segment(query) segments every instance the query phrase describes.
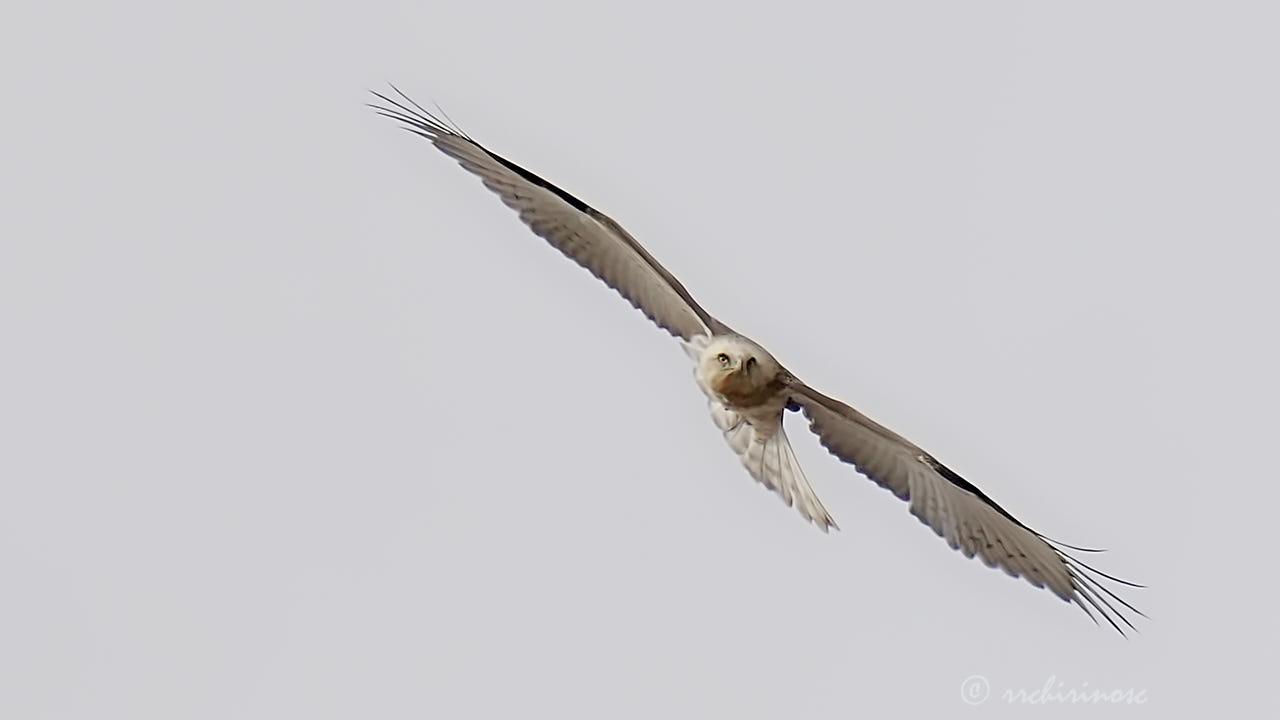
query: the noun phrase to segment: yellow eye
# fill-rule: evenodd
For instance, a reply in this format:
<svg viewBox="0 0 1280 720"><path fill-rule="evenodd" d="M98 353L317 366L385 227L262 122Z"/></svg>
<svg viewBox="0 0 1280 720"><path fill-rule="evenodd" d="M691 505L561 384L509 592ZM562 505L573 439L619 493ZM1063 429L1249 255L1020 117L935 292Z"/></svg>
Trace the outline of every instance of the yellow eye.
<svg viewBox="0 0 1280 720"><path fill-rule="evenodd" d="M717 354L717 359L721 365L726 365L729 363L730 359L728 355L724 353Z"/></svg>

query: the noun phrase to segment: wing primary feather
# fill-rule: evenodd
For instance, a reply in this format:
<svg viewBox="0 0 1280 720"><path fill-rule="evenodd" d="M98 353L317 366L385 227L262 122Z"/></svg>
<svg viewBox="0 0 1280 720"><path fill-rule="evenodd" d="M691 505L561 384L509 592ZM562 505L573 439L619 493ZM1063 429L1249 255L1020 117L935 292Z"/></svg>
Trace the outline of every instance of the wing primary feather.
<svg viewBox="0 0 1280 720"><path fill-rule="evenodd" d="M436 131L427 129L421 121L403 115L398 112L376 106L370 105L369 107L374 108L377 114L397 121L403 123L402 128L413 132L433 141L437 135Z"/></svg>
<svg viewBox="0 0 1280 720"><path fill-rule="evenodd" d="M1084 598L1089 604L1093 606L1104 619L1119 633L1123 636L1126 636L1124 630L1104 611L1102 606L1088 592L1080 592L1080 596ZM1083 604L1077 603L1081 605L1083 608Z"/></svg>
<svg viewBox="0 0 1280 720"><path fill-rule="evenodd" d="M1076 595L1090 601L1096 608L1100 602L1115 616L1136 632L1136 628L1129 619L1112 604L1108 597L1122 605L1129 610L1144 618L1149 618L1146 614L1136 608L1105 586L1074 565L1068 564L1068 573L1072 580Z"/></svg>
<svg viewBox="0 0 1280 720"><path fill-rule="evenodd" d="M1096 549L1092 548L1085 548L1072 545L1049 537L1039 533L1036 533L1038 537L1048 542L1073 550L1080 552L1093 553L1102 553L1108 551L1104 548L1100 548Z"/></svg>
<svg viewBox="0 0 1280 720"><path fill-rule="evenodd" d="M458 134L472 142L475 142L447 113L439 104L432 102L442 117L447 121L450 126L456 130Z"/></svg>
<svg viewBox="0 0 1280 720"><path fill-rule="evenodd" d="M1092 612L1088 608L1085 604L1077 602L1071 603L1080 608L1095 624L1100 626L1096 618Z"/></svg>
<svg viewBox="0 0 1280 720"><path fill-rule="evenodd" d="M368 106L381 112L396 113L402 116L395 118L401 121L422 126L436 134L456 134L444 123L429 113L424 111L420 113L398 101L377 91L370 90L371 94L394 107L390 108L373 104L369 104Z"/></svg>
<svg viewBox="0 0 1280 720"><path fill-rule="evenodd" d="M1113 618L1119 619L1136 632L1136 629L1129 620L1101 595L1096 591L1097 583L1091 579L1083 576L1073 570L1068 570L1076 591L1075 603L1080 604L1080 598L1082 598L1096 609L1122 636L1126 636L1124 630L1120 628Z"/></svg>
<svg viewBox="0 0 1280 720"><path fill-rule="evenodd" d="M430 134L423 136L435 142L439 136L456 137L466 140L483 153L524 179L555 194L574 208L582 212L592 214L597 212L585 202L543 178L515 163L489 150L468 136L459 129L451 128L449 124L427 111L393 85L393 89L415 107L417 111L377 91L369 91L383 101L394 106L396 110L372 104L368 106L385 116L407 124L416 126Z"/></svg>
<svg viewBox="0 0 1280 720"><path fill-rule="evenodd" d="M455 122L451 118L438 103L433 102L439 115L439 117L424 108L392 83L387 83L400 97L414 106L423 115L433 120L452 131L453 133L474 143L475 141ZM445 122L439 121L442 116Z"/></svg>
<svg viewBox="0 0 1280 720"><path fill-rule="evenodd" d="M458 134L462 135L455 124L443 122L440 117L427 110L392 83L388 82L388 84L397 95L406 102L413 106L417 111L420 116L428 118ZM401 105L401 107L408 109L405 105Z"/></svg>
<svg viewBox="0 0 1280 720"><path fill-rule="evenodd" d="M1092 579L1087 579L1092 586L1090 594L1105 606L1110 613L1135 632L1139 632L1133 624L1122 612L1105 597L1097 592L1100 590L1107 595L1124 605L1132 611L1146 618L1146 615L1134 609L1129 605L1106 588L1100 585Z"/></svg>
<svg viewBox="0 0 1280 720"><path fill-rule="evenodd" d="M1142 617L1149 619L1149 616L1142 612L1095 579L1086 575L1083 571L1079 571L1073 567L1072 570L1072 577L1077 577L1090 584L1095 588L1105 594L1131 611Z"/></svg>
<svg viewBox="0 0 1280 720"><path fill-rule="evenodd" d="M1061 551L1057 551L1060 556L1069 561L1087 570L1114 582L1131 587L1138 588L1146 588L1147 586L1118 578L1099 570L1068 554Z"/></svg>
<svg viewBox="0 0 1280 720"><path fill-rule="evenodd" d="M443 109L438 103L434 103L438 114L430 112L414 100L392 83L387 84L404 100L413 106L419 112L414 115L427 119L454 134L478 145ZM398 105L403 108L403 105Z"/></svg>

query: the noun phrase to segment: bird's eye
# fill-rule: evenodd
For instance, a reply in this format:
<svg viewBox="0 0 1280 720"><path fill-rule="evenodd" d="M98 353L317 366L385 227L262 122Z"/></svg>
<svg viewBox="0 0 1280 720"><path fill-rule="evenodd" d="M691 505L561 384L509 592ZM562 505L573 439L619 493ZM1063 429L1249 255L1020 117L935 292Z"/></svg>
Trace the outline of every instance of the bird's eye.
<svg viewBox="0 0 1280 720"><path fill-rule="evenodd" d="M757 362L755 357L750 357L746 362L746 367L750 368L756 366Z"/></svg>
<svg viewBox="0 0 1280 720"><path fill-rule="evenodd" d="M730 359L728 355L724 353L717 354L717 361L722 365L726 365L729 363Z"/></svg>

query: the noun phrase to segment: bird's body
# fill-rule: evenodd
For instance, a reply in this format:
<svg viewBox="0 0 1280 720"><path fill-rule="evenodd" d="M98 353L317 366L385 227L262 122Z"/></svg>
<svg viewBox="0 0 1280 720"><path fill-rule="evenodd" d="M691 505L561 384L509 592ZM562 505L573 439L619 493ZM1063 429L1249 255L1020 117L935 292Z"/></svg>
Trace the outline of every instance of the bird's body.
<svg viewBox="0 0 1280 720"><path fill-rule="evenodd" d="M786 410L802 411L824 448L909 504L910 511L958 550L1077 604L1092 617L1091 607L1119 631L1117 620L1133 628L1119 607L1142 614L1101 583L1102 579L1133 585L1091 568L1061 548L1093 552L1053 542L1021 523L969 482L911 442L841 402L815 390L787 370L761 345L739 334L700 307L685 288L615 221L544 179L490 151L400 93L400 100L374 93L386 105L373 105L377 112L400 122L476 175L538 235L613 288L659 326L681 339L695 365L694 378L707 398L711 417L750 475L824 531L836 525L801 470L782 423Z"/></svg>
<svg viewBox="0 0 1280 720"><path fill-rule="evenodd" d="M685 344L686 352L695 362L694 378L708 399L709 410L715 423L723 431L727 441L751 476L776 493L789 505L794 504L802 515L824 531L836 524L804 476L783 427L784 412L791 403L793 378L769 352L753 341L732 331L710 337L698 336Z"/></svg>

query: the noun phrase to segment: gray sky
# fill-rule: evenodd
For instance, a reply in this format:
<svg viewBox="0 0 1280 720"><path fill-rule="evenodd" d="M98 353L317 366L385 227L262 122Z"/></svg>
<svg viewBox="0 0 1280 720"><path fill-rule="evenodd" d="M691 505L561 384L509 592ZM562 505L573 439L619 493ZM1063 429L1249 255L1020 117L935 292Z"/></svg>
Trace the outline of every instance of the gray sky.
<svg viewBox="0 0 1280 720"><path fill-rule="evenodd" d="M207 3L201 8L128 2L6 7L0 16L0 66L7 100L0 149L0 432L0 718L841 717L924 710L1000 717L1018 711L1001 693L1042 688L1144 692L1145 705L1044 707L1051 717L1106 711L1123 717L1275 706L1275 445L1278 182L1276 9L1203 3L898 3L687 6L683 3L367 3L340 9L307 3ZM1068 542L1109 548L1099 567L1152 586L1125 595L1152 617L1127 641L1051 596L951 551L889 494L826 455L794 415L788 425L803 467L843 530L824 537L751 480L717 435L680 347L602 285L534 237L472 177L361 104L387 80L445 107L470 134L617 218L686 284L708 310L765 344L796 374L918 442L1036 529ZM961 683L982 675L992 695L976 710L961 700Z"/></svg>

